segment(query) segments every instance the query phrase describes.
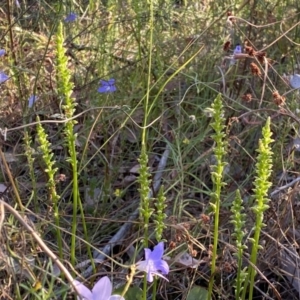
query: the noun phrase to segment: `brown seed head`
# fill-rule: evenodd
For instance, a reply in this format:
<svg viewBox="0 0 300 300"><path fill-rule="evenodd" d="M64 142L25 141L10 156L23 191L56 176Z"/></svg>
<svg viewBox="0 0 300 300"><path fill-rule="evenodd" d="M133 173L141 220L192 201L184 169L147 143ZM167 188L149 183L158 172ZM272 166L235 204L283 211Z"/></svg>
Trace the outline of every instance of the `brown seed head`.
<svg viewBox="0 0 300 300"><path fill-rule="evenodd" d="M264 57L266 56L266 52L255 52L254 54L255 56L261 64L264 63Z"/></svg>
<svg viewBox="0 0 300 300"><path fill-rule="evenodd" d="M210 217L208 215L202 214L201 213L200 217L203 223L206 224L210 222Z"/></svg>
<svg viewBox="0 0 300 300"><path fill-rule="evenodd" d="M258 66L253 62L250 64L251 72L254 76L261 76L261 72Z"/></svg>
<svg viewBox="0 0 300 300"><path fill-rule="evenodd" d="M252 101L252 94L250 93L245 93L242 97L241 96L242 100L246 101L248 103Z"/></svg>
<svg viewBox="0 0 300 300"><path fill-rule="evenodd" d="M182 240L182 235L177 233L175 236L175 238L177 242L181 242Z"/></svg>
<svg viewBox="0 0 300 300"><path fill-rule="evenodd" d="M223 50L227 52L229 51L231 44L231 43L232 42L228 41L224 43L226 44L223 45Z"/></svg>
<svg viewBox="0 0 300 300"><path fill-rule="evenodd" d="M245 46L245 52L250 56L254 56L255 50L250 46Z"/></svg>
<svg viewBox="0 0 300 300"><path fill-rule="evenodd" d="M191 255L194 257L196 257L198 254L197 250L193 249L191 252Z"/></svg>
<svg viewBox="0 0 300 300"><path fill-rule="evenodd" d="M278 91L274 91L273 94L273 101L277 106L281 106L284 105L286 99L285 97L280 95Z"/></svg>
<svg viewBox="0 0 300 300"><path fill-rule="evenodd" d="M176 242L175 241L171 241L169 244L169 248L172 250L176 248Z"/></svg>
<svg viewBox="0 0 300 300"><path fill-rule="evenodd" d="M225 262L223 265L223 271L227 273L231 273L234 269L232 265L228 262Z"/></svg>
<svg viewBox="0 0 300 300"><path fill-rule="evenodd" d="M228 10L227 15L229 18L228 17L229 21L231 21L233 23L237 22L235 21L237 20L233 17L230 16L232 16L232 12L230 10L229 12Z"/></svg>

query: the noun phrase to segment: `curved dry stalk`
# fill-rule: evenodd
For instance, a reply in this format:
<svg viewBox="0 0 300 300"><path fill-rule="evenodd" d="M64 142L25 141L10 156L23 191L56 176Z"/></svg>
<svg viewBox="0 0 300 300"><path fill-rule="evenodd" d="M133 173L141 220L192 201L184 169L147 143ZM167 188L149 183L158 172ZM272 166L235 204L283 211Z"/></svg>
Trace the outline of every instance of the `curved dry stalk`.
<svg viewBox="0 0 300 300"><path fill-rule="evenodd" d="M0 201L0 212L1 214L0 219L4 219L4 209L7 209L20 223L33 237L39 245L45 252L57 265L61 271L65 276L71 285L77 293L78 294L79 294L75 284L73 284L73 280L74 280L72 276L68 270L62 263L56 255L51 251L38 234L30 225L28 225L19 212L12 207L8 204L1 198Z"/></svg>

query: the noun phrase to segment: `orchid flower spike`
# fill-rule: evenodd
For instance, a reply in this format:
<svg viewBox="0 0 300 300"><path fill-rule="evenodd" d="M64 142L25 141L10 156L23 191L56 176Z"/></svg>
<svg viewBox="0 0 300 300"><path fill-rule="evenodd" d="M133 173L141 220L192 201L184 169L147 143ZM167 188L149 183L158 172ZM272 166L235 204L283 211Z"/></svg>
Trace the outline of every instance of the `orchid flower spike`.
<svg viewBox="0 0 300 300"><path fill-rule="evenodd" d="M92 290L88 289L85 285L80 282L76 280L73 281L74 284L79 293L78 297L77 295L77 300L125 300L122 296L116 295L111 295L112 293L112 284L110 280L107 276L105 276L100 279L95 285Z"/></svg>
<svg viewBox="0 0 300 300"><path fill-rule="evenodd" d="M163 278L168 281L168 279L162 275L167 275L169 272L169 267L166 261L162 260L162 258L164 250L164 244L165 243L161 242L160 243L156 245L152 251L147 248L143 249L145 250L145 260L137 263L136 266L138 270L142 271L147 273L147 281L152 283L153 279L153 275L157 275Z"/></svg>

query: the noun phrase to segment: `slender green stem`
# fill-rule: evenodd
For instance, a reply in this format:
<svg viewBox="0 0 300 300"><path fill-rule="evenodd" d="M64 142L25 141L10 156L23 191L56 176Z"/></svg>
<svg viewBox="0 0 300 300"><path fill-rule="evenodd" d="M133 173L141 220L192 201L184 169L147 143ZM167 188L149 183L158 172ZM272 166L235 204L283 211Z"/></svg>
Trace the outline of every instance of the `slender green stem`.
<svg viewBox="0 0 300 300"><path fill-rule="evenodd" d="M146 300L147 298L147 281L146 276L144 276L143 283L143 300Z"/></svg>
<svg viewBox="0 0 300 300"><path fill-rule="evenodd" d="M212 178L214 185L214 191L212 194L212 198L211 205L213 210L214 216L214 226L213 249L211 267L211 275L209 283L208 295L207 299L211 300L212 294L214 281L214 277L216 269L217 252L218 240L219 216L221 199L221 188L226 184L222 182L223 174L225 163L223 162L223 158L226 152L225 148L226 148L225 136L224 132L225 124L224 126L225 121L223 115L224 115L221 95L219 94L216 98L212 106L213 116L214 121L211 125L215 132L215 133L212 137L215 142L215 146L214 151L216 162L212 167Z"/></svg>
<svg viewBox="0 0 300 300"><path fill-rule="evenodd" d="M155 276L152 289L152 300L155 300L156 299L157 287L157 279Z"/></svg>

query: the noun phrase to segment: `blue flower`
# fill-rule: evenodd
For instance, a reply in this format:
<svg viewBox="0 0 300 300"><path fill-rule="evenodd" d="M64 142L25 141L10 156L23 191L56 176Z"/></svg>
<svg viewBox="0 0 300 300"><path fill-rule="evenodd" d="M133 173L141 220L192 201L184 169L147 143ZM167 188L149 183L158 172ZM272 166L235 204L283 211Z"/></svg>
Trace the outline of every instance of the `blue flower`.
<svg viewBox="0 0 300 300"><path fill-rule="evenodd" d="M73 281L74 284L79 293L80 297L78 295L77 298L79 300L83 299L86 300L125 300L124 298L118 295L111 295L112 291L112 284L107 276L105 276L100 279L95 285L92 290L88 289L85 285L76 280Z"/></svg>
<svg viewBox="0 0 300 300"><path fill-rule="evenodd" d="M109 79L108 81L102 80L100 80L100 82L101 86L96 90L100 93L108 93L115 92L116 90L115 83L115 79Z"/></svg>
<svg viewBox="0 0 300 300"><path fill-rule="evenodd" d="M233 55L234 54L241 54L242 52L242 46L239 44L236 45Z"/></svg>
<svg viewBox="0 0 300 300"><path fill-rule="evenodd" d="M67 16L64 20L66 22L74 22L77 18L78 17L77 14L73 13L71 13L68 15Z"/></svg>
<svg viewBox="0 0 300 300"><path fill-rule="evenodd" d="M33 105L38 99L39 98L35 95L31 95L28 100L28 106L30 109Z"/></svg>
<svg viewBox="0 0 300 300"><path fill-rule="evenodd" d="M5 55L6 51L4 49L0 49L0 57Z"/></svg>
<svg viewBox="0 0 300 300"><path fill-rule="evenodd" d="M295 75L291 75L289 79L290 79L290 85L291 85L293 89L300 89L300 75L298 74L293 74Z"/></svg>
<svg viewBox="0 0 300 300"><path fill-rule="evenodd" d="M234 50L233 55L230 61L230 65L234 65L236 62L236 60L234 58L235 55L243 53L242 52L242 46L239 44L237 44Z"/></svg>
<svg viewBox="0 0 300 300"><path fill-rule="evenodd" d="M145 260L137 263L136 266L138 270L142 271L147 273L147 281L152 283L153 279L153 275L157 275L167 280L169 280L162 275L167 275L169 272L169 267L166 261L162 260L162 258L164 250L164 244L165 243L161 242L160 243L156 245L152 251L147 248L143 249L145 250Z"/></svg>
<svg viewBox="0 0 300 300"><path fill-rule="evenodd" d="M15 3L18 8L20 8L20 4L18 0L15 0Z"/></svg>
<svg viewBox="0 0 300 300"><path fill-rule="evenodd" d="M0 73L0 84L4 82L10 78L5 74L6 73L1 72Z"/></svg>

